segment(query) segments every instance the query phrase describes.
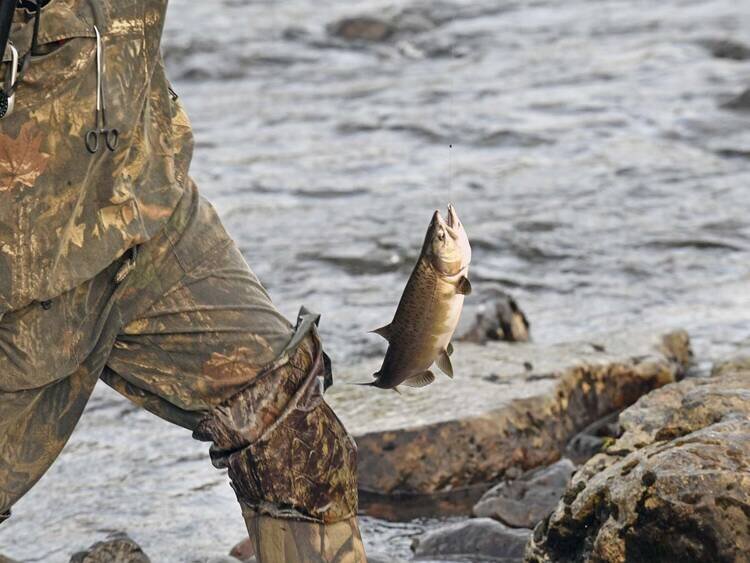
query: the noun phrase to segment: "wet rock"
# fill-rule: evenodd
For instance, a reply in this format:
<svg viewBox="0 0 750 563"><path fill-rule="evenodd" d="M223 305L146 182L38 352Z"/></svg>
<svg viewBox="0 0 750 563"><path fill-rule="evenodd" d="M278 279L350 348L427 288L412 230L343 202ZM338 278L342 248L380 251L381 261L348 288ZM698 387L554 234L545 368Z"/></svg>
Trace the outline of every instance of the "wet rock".
<svg viewBox="0 0 750 563"><path fill-rule="evenodd" d="M379 360L375 358L338 376L339 384L328 391L328 399L358 443L360 489L365 492L383 495L430 495L498 481L510 470L527 470L553 463L561 457L567 441L595 421L636 401L640 396L679 377L687 366L674 359L688 357L689 338L681 331L660 337L632 333L602 337L595 348L590 341L549 346L531 343L456 344L453 359L455 379L440 376L426 389L401 388L402 394L349 385L378 370Z"/></svg>
<svg viewBox="0 0 750 563"><path fill-rule="evenodd" d="M620 436L622 432L618 421L620 412L615 412L597 421L572 438L568 443L565 450L565 455L569 458L576 464L582 464L599 452L616 438Z"/></svg>
<svg viewBox="0 0 750 563"><path fill-rule="evenodd" d="M395 31L394 26L388 21L372 16L359 16L340 20L329 25L327 31L331 36L350 41L382 42L390 38Z"/></svg>
<svg viewBox="0 0 750 563"><path fill-rule="evenodd" d="M402 559L393 557L384 553L380 552L367 552L367 563L406 563L406 561Z"/></svg>
<svg viewBox="0 0 750 563"><path fill-rule="evenodd" d="M522 561L525 546L531 534L531 530L510 528L498 522L488 518L477 518L449 525L430 532L414 540L412 545L412 549L417 557L438 557L443 558L450 557L475 559L480 557L484 560L497 561Z"/></svg>
<svg viewBox="0 0 750 563"><path fill-rule="evenodd" d="M255 554L254 546L251 540L247 538L234 546L230 552L229 555L238 559L242 561L246 561L251 559Z"/></svg>
<svg viewBox="0 0 750 563"><path fill-rule="evenodd" d="M750 47L738 41L727 39L705 39L698 42L699 44L708 50L714 57L739 61L750 59Z"/></svg>
<svg viewBox="0 0 750 563"><path fill-rule="evenodd" d="M624 434L603 452L590 460L576 475L551 517L537 526L527 551L527 562L586 560L609 561L744 561L750 550L750 528L747 524L750 511L750 368L737 366L714 377L681 381L652 392L620 415Z"/></svg>
<svg viewBox="0 0 750 563"><path fill-rule="evenodd" d="M728 109L739 111L750 111L750 87L736 97L731 99L722 105L723 108Z"/></svg>
<svg viewBox="0 0 750 563"><path fill-rule="evenodd" d="M109 535L105 541L95 543L91 547L84 551L78 552L71 557L70 563L150 563L150 559L143 551L127 534L121 532L117 532Z"/></svg>
<svg viewBox="0 0 750 563"><path fill-rule="evenodd" d="M491 341L525 342L530 339L530 324L525 314L521 309L515 299L509 295L504 293L497 298L479 307L474 322L457 340L482 344Z"/></svg>
<svg viewBox="0 0 750 563"><path fill-rule="evenodd" d="M476 516L493 518L509 526L519 528L532 528L540 521L554 510L563 494L571 477L575 471L575 465L568 459L563 459L550 466L529 472L517 480L501 483L488 491L474 507L473 512Z"/></svg>
<svg viewBox="0 0 750 563"><path fill-rule="evenodd" d="M750 371L750 355L746 354L738 354L737 356L718 362L713 366L711 374L714 377L719 377L724 375L728 375L733 373L746 372Z"/></svg>

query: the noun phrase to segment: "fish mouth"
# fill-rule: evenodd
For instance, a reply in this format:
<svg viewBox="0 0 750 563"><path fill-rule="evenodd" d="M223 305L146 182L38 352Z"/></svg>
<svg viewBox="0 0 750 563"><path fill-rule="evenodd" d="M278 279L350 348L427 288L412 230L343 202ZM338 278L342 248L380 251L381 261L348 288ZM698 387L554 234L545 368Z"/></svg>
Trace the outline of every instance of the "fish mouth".
<svg viewBox="0 0 750 563"><path fill-rule="evenodd" d="M439 210L436 210L433 215L433 224L442 226L451 236L454 240L458 238L461 226L460 220L454 206L450 203L448 206L448 212L446 218L443 218Z"/></svg>
<svg viewBox="0 0 750 563"><path fill-rule="evenodd" d="M449 204L448 209L447 220L443 222L445 227L453 239L458 239L461 226L460 220L453 204Z"/></svg>
<svg viewBox="0 0 750 563"><path fill-rule="evenodd" d="M448 205L448 211L447 224L452 228L456 228L460 225L460 221L457 213L452 203Z"/></svg>

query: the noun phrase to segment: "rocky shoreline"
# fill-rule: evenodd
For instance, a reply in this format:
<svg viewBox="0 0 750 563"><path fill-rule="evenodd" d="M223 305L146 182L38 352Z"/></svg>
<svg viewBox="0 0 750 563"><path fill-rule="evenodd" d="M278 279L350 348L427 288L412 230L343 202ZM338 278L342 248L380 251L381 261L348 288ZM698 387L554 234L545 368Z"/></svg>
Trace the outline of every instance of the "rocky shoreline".
<svg viewBox="0 0 750 563"><path fill-rule="evenodd" d="M455 344L454 360L457 379L439 378L427 391L406 389L401 393L371 393L371 389L346 385L357 381L356 376L339 375L339 385L330 390L327 399L356 438L359 454L360 489L370 494L393 498L398 503L403 497L460 491L478 485L487 485L554 462L564 456L569 441L594 422L635 402L642 394L681 378L688 366L691 354L687 333L678 331L662 335L633 334L605 335L585 341L548 346L532 343ZM365 364L350 371L354 374L373 373L376 364Z"/></svg>
<svg viewBox="0 0 750 563"><path fill-rule="evenodd" d="M431 494L478 483L494 475L494 484L462 519L427 530L412 541L413 560L529 562L600 561L744 561L750 549L750 357L739 357L717 364L710 375L684 377L692 356L686 333L677 331L657 337L597 338L592 342L546 347L529 344L460 345L455 358L472 356L464 365L462 381L451 383L485 394L476 366L487 365L486 354L495 355L496 377L505 381L503 389L528 384L530 374L546 373L543 386L465 421L449 411L441 416L422 412L425 424L403 416L402 425L375 432L345 408L341 408L360 444L362 482L397 500L406 486L428 498ZM71 558L74 563L146 563L150 558L126 535L116 534ZM251 547L245 541L224 557L200 560L213 563L254 561ZM521 378L517 367L532 362L548 369L551 360L557 369L526 370ZM576 455L591 458L579 465L564 456L574 442ZM504 438L491 448L485 441L492 430ZM372 554L371 561L401 561L388 555ZM417 393L392 400L421 402ZM452 469L455 473L446 481L430 476L447 474ZM465 448L462 466L457 466L460 448ZM410 467L406 478L393 478Z"/></svg>

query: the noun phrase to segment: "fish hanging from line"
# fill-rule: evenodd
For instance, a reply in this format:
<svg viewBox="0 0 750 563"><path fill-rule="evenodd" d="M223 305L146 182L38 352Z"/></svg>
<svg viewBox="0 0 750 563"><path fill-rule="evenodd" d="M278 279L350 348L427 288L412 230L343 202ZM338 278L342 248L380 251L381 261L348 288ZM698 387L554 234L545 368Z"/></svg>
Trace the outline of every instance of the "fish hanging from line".
<svg viewBox="0 0 750 563"><path fill-rule="evenodd" d="M446 374L452 378L453 372L450 357L453 350L451 340L458 324L462 310L465 296L471 294L471 285L468 278L468 269L471 258L471 249L467 235L454 207L449 205L447 218L443 219L439 211L435 211L427 232L418 261L408 281L392 322L374 332L384 337L389 344L382 366L371 383L361 384L386 389L396 389L401 384L412 387L423 387L435 381L435 375L430 369L434 362Z"/></svg>

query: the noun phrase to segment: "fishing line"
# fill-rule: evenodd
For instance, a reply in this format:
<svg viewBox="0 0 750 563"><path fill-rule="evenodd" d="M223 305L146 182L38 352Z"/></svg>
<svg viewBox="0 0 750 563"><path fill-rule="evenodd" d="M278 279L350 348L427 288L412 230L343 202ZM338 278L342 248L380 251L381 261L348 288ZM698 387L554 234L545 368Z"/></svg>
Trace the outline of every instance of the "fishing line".
<svg viewBox="0 0 750 563"><path fill-rule="evenodd" d="M449 136L448 159L448 189L450 198L453 199L454 177L455 173L454 162L454 149L456 142L455 136L457 123L456 102L455 96L458 85L457 86L456 74L451 67L451 73L448 98L449 110ZM452 41L450 51L451 66L457 61L456 50L456 43ZM450 21L451 27L455 27L455 12L453 17Z"/></svg>

